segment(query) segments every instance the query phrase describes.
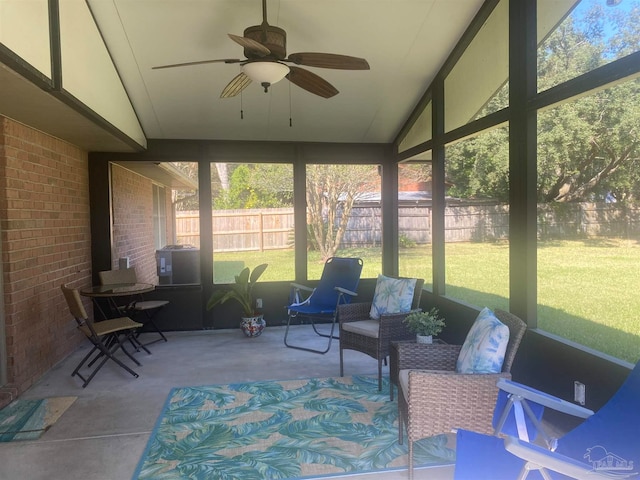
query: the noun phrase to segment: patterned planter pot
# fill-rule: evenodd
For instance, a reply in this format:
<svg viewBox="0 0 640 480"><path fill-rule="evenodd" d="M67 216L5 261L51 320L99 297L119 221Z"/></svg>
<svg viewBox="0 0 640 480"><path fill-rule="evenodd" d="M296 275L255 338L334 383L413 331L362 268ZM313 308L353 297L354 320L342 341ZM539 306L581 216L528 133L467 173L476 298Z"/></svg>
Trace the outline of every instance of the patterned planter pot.
<svg viewBox="0 0 640 480"><path fill-rule="evenodd" d="M427 336L420 335L416 335L416 341L417 343L426 344L432 344L432 335L425 335Z"/></svg>
<svg viewBox="0 0 640 480"><path fill-rule="evenodd" d="M266 325L265 321L262 314L252 317L242 317L240 324L240 328L247 337L256 337L260 335L264 329Z"/></svg>

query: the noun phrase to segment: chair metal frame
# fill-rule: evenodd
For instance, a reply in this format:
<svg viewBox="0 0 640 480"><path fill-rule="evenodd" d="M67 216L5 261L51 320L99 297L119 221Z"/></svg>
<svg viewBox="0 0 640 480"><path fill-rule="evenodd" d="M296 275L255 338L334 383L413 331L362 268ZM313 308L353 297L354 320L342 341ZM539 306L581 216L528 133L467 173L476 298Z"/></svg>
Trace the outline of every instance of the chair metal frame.
<svg viewBox="0 0 640 480"><path fill-rule="evenodd" d="M148 345L162 340L169 341L164 334L154 321L154 317L160 309L169 304L168 300L144 300L143 294L137 294L138 299L129 302L125 305L121 305L117 307L126 314L135 314L140 313L144 314L145 318L142 322L144 324L150 324L153 329L160 335L160 338L146 343ZM102 271L98 272L101 285L125 284L138 282L135 267L123 269ZM138 336L142 332L138 332Z"/></svg>
<svg viewBox="0 0 640 480"><path fill-rule="evenodd" d="M351 299L357 296L356 290L359 282L363 264L362 258L330 257L325 263L320 281L317 287L313 288L295 283L290 284L292 289L290 303L287 307L287 323L284 338L284 343L286 347L315 353L324 354L330 350L333 339L340 338L334 335L339 305L349 304ZM288 338L291 321L300 317L308 318L315 333L322 337L329 338L325 349L316 349L305 346L288 343ZM328 334L320 332L317 328L315 320L331 320L331 326ZM303 292L308 293L307 298Z"/></svg>
<svg viewBox="0 0 640 480"><path fill-rule="evenodd" d="M640 422L640 411L637 406L640 395L640 363L639 361L615 394L596 412L525 385L503 379L497 383L504 401L497 402L494 417L496 424L493 435L458 429L456 441L458 452L456 463L455 479L465 480L472 474L477 478L513 479L524 480L534 471L545 480L570 477L578 480L638 478L640 459L637 429ZM540 410L549 409L583 420L576 427L556 438L545 432L545 425L538 420L544 415ZM532 443L536 433L541 433L545 446L540 442ZM538 409L538 416L532 411L534 407Z"/></svg>
<svg viewBox="0 0 640 480"><path fill-rule="evenodd" d="M139 375L115 356L118 349L122 350L136 365L142 366L125 347L121 337L131 341L134 345L139 344L134 338L135 331L143 325L127 317L122 317L105 320L95 323L88 316L83 304L78 290L63 284L61 288L71 314L77 323L77 327L87 338L93 344L93 348L87 353L73 371L72 376L78 376L83 382L82 388L85 388L104 365L110 359L137 379ZM79 371L92 356L94 356L88 363L89 368L100 360L97 366L86 377Z"/></svg>
<svg viewBox="0 0 640 480"><path fill-rule="evenodd" d="M535 406L541 408L546 407L574 417L586 419L593 415L593 411L583 407L566 401L522 384L502 378L497 381L497 386L506 398L500 413L498 403L494 415L495 426L494 436L504 432L505 425L510 423L515 425L516 431L520 439L529 442L535 438L528 430L533 429L534 434L540 434L549 450L556 450L558 443L558 439L550 435L544 427L539 417L534 411Z"/></svg>

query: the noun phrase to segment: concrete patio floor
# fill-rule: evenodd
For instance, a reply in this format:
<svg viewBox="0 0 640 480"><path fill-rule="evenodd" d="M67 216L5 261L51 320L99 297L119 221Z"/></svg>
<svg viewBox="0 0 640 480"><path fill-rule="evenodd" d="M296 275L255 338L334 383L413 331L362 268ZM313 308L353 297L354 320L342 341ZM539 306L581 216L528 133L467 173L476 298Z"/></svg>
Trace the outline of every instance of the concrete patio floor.
<svg viewBox="0 0 640 480"><path fill-rule="evenodd" d="M134 369L141 375L136 379L112 362L108 362L87 387L82 389L80 379L71 376L74 367L88 350L88 342L56 366L22 396L25 400L56 396L78 396L77 400L51 428L35 441L0 443L0 479L33 480L47 479L84 480L125 480L131 478L170 390L174 387L242 382L335 376L339 375L339 341L334 340L330 351L323 355L287 348L283 344L284 326L266 328L261 336L249 339L239 330L226 330L167 333L169 341L149 345L152 354L136 353L136 357L143 365ZM359 374L376 375L376 360L358 352L345 351L345 375ZM302 342L320 347L327 340L314 334L310 326L295 326L290 332L289 343ZM452 467L416 471L416 479L444 480L452 478ZM350 479L407 479L407 471L351 476Z"/></svg>

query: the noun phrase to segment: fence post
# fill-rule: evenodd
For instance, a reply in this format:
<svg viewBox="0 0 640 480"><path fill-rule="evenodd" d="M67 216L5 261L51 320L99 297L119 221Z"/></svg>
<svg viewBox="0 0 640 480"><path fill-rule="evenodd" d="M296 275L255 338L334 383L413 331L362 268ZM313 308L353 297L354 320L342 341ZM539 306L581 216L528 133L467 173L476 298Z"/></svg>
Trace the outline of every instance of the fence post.
<svg viewBox="0 0 640 480"><path fill-rule="evenodd" d="M262 253L264 250L264 219L263 212L259 212L259 248Z"/></svg>

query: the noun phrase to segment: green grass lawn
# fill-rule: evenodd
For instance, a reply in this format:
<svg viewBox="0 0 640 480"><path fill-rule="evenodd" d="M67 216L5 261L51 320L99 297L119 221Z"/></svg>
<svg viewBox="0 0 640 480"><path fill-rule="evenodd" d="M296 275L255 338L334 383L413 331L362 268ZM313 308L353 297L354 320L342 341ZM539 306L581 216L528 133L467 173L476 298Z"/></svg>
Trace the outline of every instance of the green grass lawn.
<svg viewBox="0 0 640 480"><path fill-rule="evenodd" d="M640 358L640 247L637 242L617 239L538 242L538 327L549 332L633 363ZM446 245L446 295L478 306L508 308L508 245L504 243L451 243ZM293 250L264 252L251 252L215 254L216 261L241 259L244 264L252 267L260 263L270 263L263 280L292 280L294 276ZM428 289L431 279L431 256L430 245L400 250L400 270L402 275L425 278ZM358 256L364 259L363 278L375 278L382 268L380 248L342 250L340 256ZM309 252L309 278L319 278L323 265L315 252ZM234 272L226 272L232 280Z"/></svg>

